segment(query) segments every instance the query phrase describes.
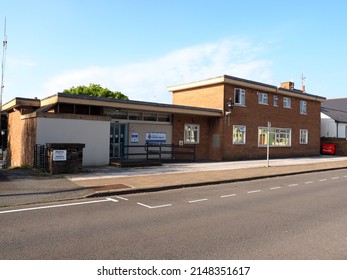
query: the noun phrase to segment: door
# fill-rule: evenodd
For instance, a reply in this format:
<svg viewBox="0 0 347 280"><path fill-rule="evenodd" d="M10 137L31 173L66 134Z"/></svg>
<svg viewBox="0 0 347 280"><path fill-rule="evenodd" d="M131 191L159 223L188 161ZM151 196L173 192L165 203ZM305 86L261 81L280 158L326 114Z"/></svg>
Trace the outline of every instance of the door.
<svg viewBox="0 0 347 280"><path fill-rule="evenodd" d="M125 124L113 123L111 123L110 128L110 158L113 159L119 159L124 156L124 147L126 138L125 131Z"/></svg>

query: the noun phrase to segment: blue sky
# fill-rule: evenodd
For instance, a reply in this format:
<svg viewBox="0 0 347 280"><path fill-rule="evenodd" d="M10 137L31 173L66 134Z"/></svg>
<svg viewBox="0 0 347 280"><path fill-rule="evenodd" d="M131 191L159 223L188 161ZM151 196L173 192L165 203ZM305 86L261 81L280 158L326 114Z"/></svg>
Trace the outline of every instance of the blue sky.
<svg viewBox="0 0 347 280"><path fill-rule="evenodd" d="M167 90L168 86L220 76L225 74L275 85L285 81L293 81L296 88L301 89L301 74L306 77L305 83L307 92L329 98L347 97L344 82L347 75L347 30L347 1L290 1L178 0L174 1L106 0L91 1L87 0L39 0L16 1L0 0L0 27L2 39L5 16L7 20L7 55L4 79L3 101L7 102L15 97L42 98L71 87L96 83L113 90L120 91L131 99L167 103L171 103L171 94Z"/></svg>

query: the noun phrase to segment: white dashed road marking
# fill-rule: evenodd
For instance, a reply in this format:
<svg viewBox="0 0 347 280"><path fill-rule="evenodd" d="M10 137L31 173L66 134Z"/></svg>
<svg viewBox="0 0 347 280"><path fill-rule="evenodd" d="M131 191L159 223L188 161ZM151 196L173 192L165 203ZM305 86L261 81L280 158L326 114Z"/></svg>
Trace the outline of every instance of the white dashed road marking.
<svg viewBox="0 0 347 280"><path fill-rule="evenodd" d="M339 177L332 177L334 178L330 178L333 180L339 179Z"/></svg>
<svg viewBox="0 0 347 280"><path fill-rule="evenodd" d="M260 192L262 190L253 190L255 191L251 191L247 192L248 194Z"/></svg>
<svg viewBox="0 0 347 280"><path fill-rule="evenodd" d="M206 201L209 199L200 199L198 200L194 200L187 202L189 203L193 203Z"/></svg>
<svg viewBox="0 0 347 280"><path fill-rule="evenodd" d="M298 184L291 184L287 186L290 186L288 187L298 186Z"/></svg>
<svg viewBox="0 0 347 280"><path fill-rule="evenodd" d="M277 186L279 187L273 187L269 189L271 190L281 189L283 187Z"/></svg>
<svg viewBox="0 0 347 280"><path fill-rule="evenodd" d="M312 181L307 181L309 182L305 182L305 184L311 184L315 182Z"/></svg>
<svg viewBox="0 0 347 280"><path fill-rule="evenodd" d="M231 194L227 195L219 196L222 198L224 198L236 196L236 194Z"/></svg>
<svg viewBox="0 0 347 280"><path fill-rule="evenodd" d="M319 182L322 182L328 180L326 179L320 179Z"/></svg>

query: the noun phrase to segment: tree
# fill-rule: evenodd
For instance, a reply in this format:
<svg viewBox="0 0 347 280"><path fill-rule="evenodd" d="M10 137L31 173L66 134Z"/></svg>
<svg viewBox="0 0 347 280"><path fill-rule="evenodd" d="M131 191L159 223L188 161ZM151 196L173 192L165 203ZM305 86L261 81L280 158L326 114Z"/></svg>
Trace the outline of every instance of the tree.
<svg viewBox="0 0 347 280"><path fill-rule="evenodd" d="M69 89L66 89L62 92L66 93L79 95L83 95L99 97L103 97L117 99L128 100L129 98L125 95L118 91L112 91L107 88L104 88L97 84L90 83L89 86L81 86L73 87Z"/></svg>

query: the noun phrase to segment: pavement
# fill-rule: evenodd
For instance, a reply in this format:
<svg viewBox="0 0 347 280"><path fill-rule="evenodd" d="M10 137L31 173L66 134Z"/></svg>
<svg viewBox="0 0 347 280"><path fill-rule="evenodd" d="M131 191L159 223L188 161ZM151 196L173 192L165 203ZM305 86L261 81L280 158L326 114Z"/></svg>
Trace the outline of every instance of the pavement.
<svg viewBox="0 0 347 280"><path fill-rule="evenodd" d="M270 160L268 168L266 160L222 162L167 163L161 166L121 168L111 166L97 167L85 167L82 173L61 175L47 175L31 169L0 169L0 207L5 207L34 204L102 196L118 195L139 192L157 191L176 188L199 186L257 179L264 178L330 170L347 168L347 157L331 156L319 156L315 157L308 157Z"/></svg>

